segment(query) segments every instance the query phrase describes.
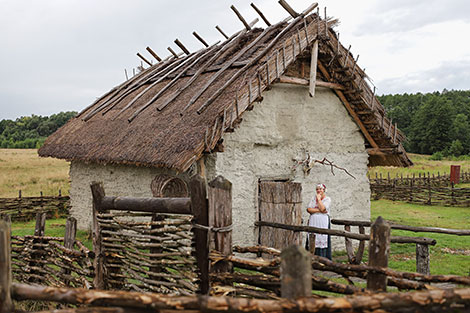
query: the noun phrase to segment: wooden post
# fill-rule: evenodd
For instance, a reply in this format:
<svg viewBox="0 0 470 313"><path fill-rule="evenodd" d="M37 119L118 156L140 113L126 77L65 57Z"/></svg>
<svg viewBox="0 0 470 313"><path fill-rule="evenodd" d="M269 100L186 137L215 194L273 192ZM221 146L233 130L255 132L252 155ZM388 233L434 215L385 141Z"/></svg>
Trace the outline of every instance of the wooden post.
<svg viewBox="0 0 470 313"><path fill-rule="evenodd" d="M429 249L428 245L422 244L416 244L416 271L421 274L422 274L430 275L430 264L429 253Z"/></svg>
<svg viewBox="0 0 470 313"><path fill-rule="evenodd" d="M429 172L428 175L427 179L428 187L428 205L431 205L432 203L432 191L430 177Z"/></svg>
<svg viewBox="0 0 470 313"><path fill-rule="evenodd" d="M192 212L194 216L193 223L194 225L193 230L195 239L194 246L195 250L194 252L199 271L200 289L200 293L207 294L210 286L209 277L209 261L208 259L209 253L208 230L203 228L208 227L208 213L207 192L204 179L199 175L195 175L191 180L189 185L190 189L191 205Z"/></svg>
<svg viewBox="0 0 470 313"><path fill-rule="evenodd" d="M293 299L301 297L310 297L312 290L312 280L311 255L303 248L296 245L292 245L282 251L281 256L281 265L280 269L281 283L281 297Z"/></svg>
<svg viewBox="0 0 470 313"><path fill-rule="evenodd" d="M369 266L386 267L388 266L388 258L390 247L390 225L379 216L371 226L370 231L369 256ZM386 291L387 281L387 276L383 274L377 274L369 272L367 275L367 289L379 291Z"/></svg>
<svg viewBox="0 0 470 313"><path fill-rule="evenodd" d="M102 241L101 230L97 218L97 216L100 211L100 207L102 200L105 196L104 188L101 183L96 182L92 182L91 186L91 190L93 198L93 223L92 228L93 240L93 250L95 254L94 265L95 272L95 276L93 280L93 285L95 289L106 289L104 262L104 250L102 245Z"/></svg>
<svg viewBox="0 0 470 313"><path fill-rule="evenodd" d="M11 296L12 277L11 264L11 230L10 223L0 218L0 313L8 313L13 311L13 304Z"/></svg>
<svg viewBox="0 0 470 313"><path fill-rule="evenodd" d="M353 265L354 253L352 244L352 240L349 238L345 237L345 245L348 258L348 262ZM351 229L350 225L345 225L344 228L345 231L350 232L351 230Z"/></svg>
<svg viewBox="0 0 470 313"><path fill-rule="evenodd" d="M357 252L356 253L353 264L361 264L362 259L365 246L365 242L364 240L360 240ZM359 233L361 234L365 234L365 227L361 225L359 227Z"/></svg>
<svg viewBox="0 0 470 313"><path fill-rule="evenodd" d="M64 243L65 248L69 249L73 249L75 243L77 227L77 220L73 217L68 217L66 221L66 226L65 230ZM70 274L71 272L69 269L63 268L62 273L66 274ZM68 279L65 279L64 282L66 286L69 286L70 282Z"/></svg>
<svg viewBox="0 0 470 313"><path fill-rule="evenodd" d="M219 176L209 183L208 195L209 209L209 217L210 225L215 228L211 236L214 236L215 250L226 256L232 255L232 232L231 228L232 224L232 183L221 176ZM211 270L212 272L231 272L232 268L231 264L227 262L217 262Z"/></svg>
<svg viewBox="0 0 470 313"><path fill-rule="evenodd" d="M310 72L309 93L311 97L313 97L315 93L315 89L317 72L318 52L318 40L315 40L312 47L311 54Z"/></svg>
<svg viewBox="0 0 470 313"><path fill-rule="evenodd" d="M37 213L36 216L36 223L35 227L34 236L44 236L45 230L46 213Z"/></svg>

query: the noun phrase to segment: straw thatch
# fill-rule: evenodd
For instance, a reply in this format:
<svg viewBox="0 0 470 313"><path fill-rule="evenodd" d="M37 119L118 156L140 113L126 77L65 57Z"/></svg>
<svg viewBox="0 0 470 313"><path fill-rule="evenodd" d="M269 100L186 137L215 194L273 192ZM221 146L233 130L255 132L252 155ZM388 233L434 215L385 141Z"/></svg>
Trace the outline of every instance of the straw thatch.
<svg viewBox="0 0 470 313"><path fill-rule="evenodd" d="M412 165L401 144L404 137L384 115L383 108L364 79L366 75L355 63L352 55L338 41L332 27L336 21L326 21L314 13L306 16L302 14L290 22L284 21L264 29L257 28L242 31L223 42L182 57L173 57L150 67L108 92L49 137L39 152L40 156L50 156L64 159L91 162L163 167L184 171L205 152L210 152L220 147L224 131L233 131L246 110L253 109L253 102L262 100L262 92L279 81L278 77L287 73L308 78L311 46L316 39L319 43L318 60L329 74L318 71L318 80L340 83L345 89L341 92L356 115L356 122L363 125L363 134L370 134L365 147L370 149L370 165L384 165L405 166Z"/></svg>

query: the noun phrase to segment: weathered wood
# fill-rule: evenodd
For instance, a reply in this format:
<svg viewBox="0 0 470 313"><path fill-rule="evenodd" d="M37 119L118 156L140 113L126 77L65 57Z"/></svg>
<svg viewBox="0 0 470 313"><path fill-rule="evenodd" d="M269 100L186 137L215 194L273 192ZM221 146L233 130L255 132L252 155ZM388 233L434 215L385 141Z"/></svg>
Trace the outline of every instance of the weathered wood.
<svg viewBox="0 0 470 313"><path fill-rule="evenodd" d="M390 247L390 226L379 216L371 226L371 230L369 246L369 266L388 267L388 258ZM382 274L368 273L367 278L367 288L371 290L386 291L387 281L387 276Z"/></svg>
<svg viewBox="0 0 470 313"><path fill-rule="evenodd" d="M256 221L254 226L265 226L295 231L311 232L323 234L327 234L337 236L346 237L359 240L370 240L370 236L366 234L362 234L350 233L339 230L331 229L326 229L315 227L307 226L289 225L278 223L262 221ZM391 243L416 243L432 245L436 245L436 240L428 238L422 237L391 236Z"/></svg>
<svg viewBox="0 0 470 313"><path fill-rule="evenodd" d="M414 312L418 310L432 312L449 310L456 308L466 312L470 307L470 288L460 289L448 289L444 292L440 290L419 291L415 292L362 295L322 299L307 297L296 300L289 299L273 300L263 300L227 297L191 296L176 297L157 294L119 291L100 291L77 289L58 288L39 286L30 286L22 284L13 284L12 292L14 299L19 300L55 301L61 303L94 305L129 308L143 308L168 312L165 310L178 310L182 312L186 310L200 310L204 312L256 313L275 312L299 312L303 313L352 311L357 312L368 312L380 310L387 312Z"/></svg>
<svg viewBox="0 0 470 313"><path fill-rule="evenodd" d="M11 295L12 281L11 254L11 228L10 223L4 220L5 219L0 219L0 313L8 313L12 312L14 308Z"/></svg>
<svg viewBox="0 0 470 313"><path fill-rule="evenodd" d="M428 245L426 245L416 244L416 271L421 274L430 275L430 267L429 250Z"/></svg>
<svg viewBox="0 0 470 313"><path fill-rule="evenodd" d="M230 38L222 31L222 29L217 25L214 27L221 33L224 38L225 36L225 40L226 39Z"/></svg>
<svg viewBox="0 0 470 313"><path fill-rule="evenodd" d="M349 263L353 263L354 255L353 247L351 238L345 237L345 245ZM351 230L350 225L345 225L344 230L347 232L351 232Z"/></svg>
<svg viewBox="0 0 470 313"><path fill-rule="evenodd" d="M106 287L105 277L104 260L104 249L102 241L101 229L98 220L97 216L99 213L104 211L101 207L102 201L105 196L105 192L103 187L101 183L96 182L92 182L91 186L91 190L93 199L92 218L93 216L92 232L93 244L93 251L95 255L94 263L93 263L95 271L95 276L93 280L93 286L97 289L105 289Z"/></svg>
<svg viewBox="0 0 470 313"><path fill-rule="evenodd" d="M196 175L190 180L191 209L194 216L193 223L193 230L195 238L195 255L198 267L199 273L200 292L203 294L208 294L210 284L209 277L209 262L208 258L209 254L209 240L208 242L209 235L208 230L209 222L208 211L207 194L205 181L200 175Z"/></svg>
<svg viewBox="0 0 470 313"><path fill-rule="evenodd" d="M230 255L232 251L232 183L221 176L218 176L210 182L208 191L209 215L210 224L213 228L211 235L214 237L214 249L225 255ZM212 271L217 272L230 272L232 268L231 264L227 262L219 262L213 266Z"/></svg>
<svg viewBox="0 0 470 313"><path fill-rule="evenodd" d="M282 83L297 84L295 85L309 86L310 82L308 80L301 78L282 75L279 79L279 82ZM321 87L329 88L333 89L344 90L347 89L342 85L335 83L325 82L320 80L316 80L316 86Z"/></svg>
<svg viewBox="0 0 470 313"><path fill-rule="evenodd" d="M151 66L154 65L143 56L139 53L137 53L137 56L149 65Z"/></svg>
<svg viewBox="0 0 470 313"><path fill-rule="evenodd" d="M100 210L107 210L134 211L142 212L161 213L184 214L191 214L191 202L190 198L146 198L124 197L118 197L104 196L100 204Z"/></svg>
<svg viewBox="0 0 470 313"><path fill-rule="evenodd" d="M183 45L179 39L175 39L174 42L177 46L179 46L182 51L187 55L190 55L191 54L189 50Z"/></svg>
<svg viewBox="0 0 470 313"><path fill-rule="evenodd" d="M195 31L194 30L192 34L206 47L209 47L209 44Z"/></svg>
<svg viewBox="0 0 470 313"><path fill-rule="evenodd" d="M285 0L279 0L278 3L293 17L291 18L295 18L299 16L299 14L295 11L290 6Z"/></svg>
<svg viewBox="0 0 470 313"><path fill-rule="evenodd" d="M282 251L281 256L280 278L281 280L281 296L284 298L293 299L311 296L312 284L311 255L303 248L297 245L292 245Z"/></svg>
<svg viewBox="0 0 470 313"><path fill-rule="evenodd" d="M232 6L230 8L232 9L239 19L243 24L245 26L246 30L251 30L251 28L250 26L240 13L236 8L234 5L230 5Z"/></svg>
<svg viewBox="0 0 470 313"><path fill-rule="evenodd" d="M37 213L36 216L36 221L34 235L37 236L44 236L45 230L46 214L44 213Z"/></svg>
<svg viewBox="0 0 470 313"><path fill-rule="evenodd" d="M462 236L466 236L470 235L470 230L464 229L454 229L435 227L431 227L413 226L397 224L396 222L391 221L387 220L390 225L391 229L395 229L406 230L414 232L423 232L440 233L457 235ZM369 221L356 221L348 220L332 219L330 223L337 225L344 225L369 227L372 223Z"/></svg>
<svg viewBox="0 0 470 313"><path fill-rule="evenodd" d="M312 98L315 94L316 78L317 74L317 70L318 50L318 40L315 40L312 47L311 54L310 70L309 89L309 93Z"/></svg>
<svg viewBox="0 0 470 313"><path fill-rule="evenodd" d="M72 251L73 248L75 243L77 227L77 220L73 217L68 217L66 221L66 225L64 239L64 247L69 250ZM69 269L63 268L61 272L68 276L71 272L71 270ZM70 282L69 280L64 280L65 285L69 286Z"/></svg>
<svg viewBox="0 0 470 313"><path fill-rule="evenodd" d="M301 183L289 182L260 181L259 186L259 212L260 222L281 223L285 223L295 225L301 225L302 206L301 191L302 193ZM292 244L301 245L301 240L300 233L279 229L272 229L260 227L260 245L281 249L286 248Z"/></svg>
<svg viewBox="0 0 470 313"><path fill-rule="evenodd" d="M358 249L356 253L355 257L353 261L353 264L360 264L362 260L365 246L365 241L363 240L361 240L359 244ZM365 230L364 226L359 226L359 233L361 234L365 234Z"/></svg>
<svg viewBox="0 0 470 313"><path fill-rule="evenodd" d="M261 18L266 24L267 26L271 26L271 24L267 19L265 16L257 6L253 3L250 4L252 8L256 11Z"/></svg>
<svg viewBox="0 0 470 313"><path fill-rule="evenodd" d="M146 50L159 62L163 61L162 60L150 47L146 47Z"/></svg>

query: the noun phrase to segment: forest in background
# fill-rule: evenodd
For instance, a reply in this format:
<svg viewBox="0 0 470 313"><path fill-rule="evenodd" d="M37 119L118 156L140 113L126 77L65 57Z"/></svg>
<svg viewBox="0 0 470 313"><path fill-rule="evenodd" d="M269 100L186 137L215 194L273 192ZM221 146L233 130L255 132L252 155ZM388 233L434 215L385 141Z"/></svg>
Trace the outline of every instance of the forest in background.
<svg viewBox="0 0 470 313"><path fill-rule="evenodd" d="M406 136L407 140L404 144L406 152L421 154L432 154L435 159L440 159L443 157L453 156L458 157L464 155L470 155L470 90L466 91L449 91L444 89L442 92L407 94L385 95L378 97L385 108L387 116L397 123L398 127Z"/></svg>
<svg viewBox="0 0 470 313"><path fill-rule="evenodd" d="M67 122L68 120L77 115L77 112L71 111L67 112L62 112L46 117L35 115L17 118L15 121L6 119L0 121L0 148L38 148L42 146L46 138Z"/></svg>

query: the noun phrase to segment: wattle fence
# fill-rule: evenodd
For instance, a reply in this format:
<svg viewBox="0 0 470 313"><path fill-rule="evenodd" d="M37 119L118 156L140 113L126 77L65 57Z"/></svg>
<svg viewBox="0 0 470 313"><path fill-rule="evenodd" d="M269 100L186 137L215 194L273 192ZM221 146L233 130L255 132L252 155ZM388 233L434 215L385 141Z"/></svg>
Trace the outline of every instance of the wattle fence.
<svg viewBox="0 0 470 313"><path fill-rule="evenodd" d="M383 199L428 205L457 206L462 207L470 207L470 188L462 187L457 187L451 182L449 174L434 174L424 173L416 175L403 177L403 176L392 178L389 173L386 179L376 174L375 178L369 177L371 192L371 198L375 200ZM470 172L460 172L460 183L470 183Z"/></svg>

